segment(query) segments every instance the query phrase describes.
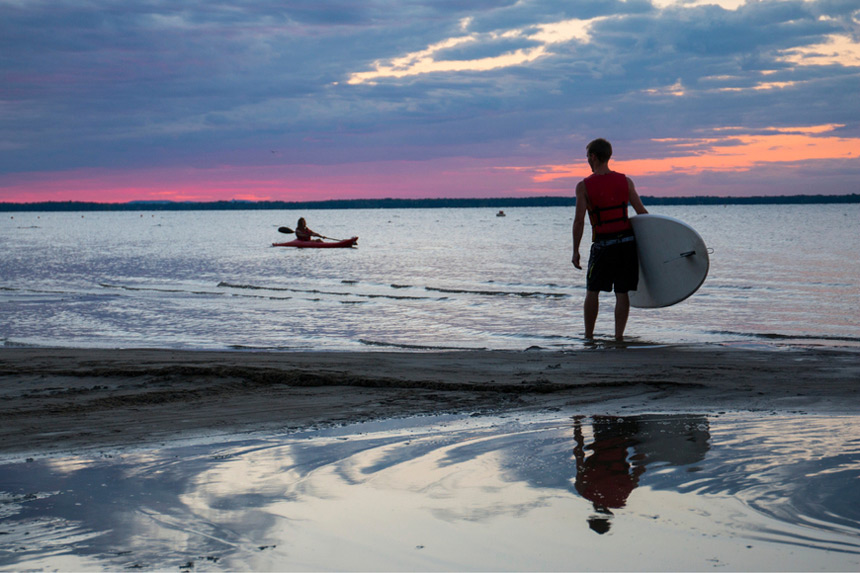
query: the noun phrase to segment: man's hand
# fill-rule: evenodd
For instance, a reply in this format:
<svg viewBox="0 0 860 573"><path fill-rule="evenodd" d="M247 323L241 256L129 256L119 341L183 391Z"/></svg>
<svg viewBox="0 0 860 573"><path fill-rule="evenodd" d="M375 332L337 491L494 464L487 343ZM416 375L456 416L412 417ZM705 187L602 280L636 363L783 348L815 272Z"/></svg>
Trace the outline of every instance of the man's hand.
<svg viewBox="0 0 860 573"><path fill-rule="evenodd" d="M579 252L575 252L573 253L572 262L574 266L574 267L581 270L580 258L580 254Z"/></svg>

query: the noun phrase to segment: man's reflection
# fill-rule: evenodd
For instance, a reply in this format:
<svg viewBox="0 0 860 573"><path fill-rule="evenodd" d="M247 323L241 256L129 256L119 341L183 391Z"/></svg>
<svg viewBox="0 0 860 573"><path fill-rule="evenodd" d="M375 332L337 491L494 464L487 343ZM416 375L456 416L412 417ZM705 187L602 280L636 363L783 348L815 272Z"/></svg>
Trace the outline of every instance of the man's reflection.
<svg viewBox="0 0 860 573"><path fill-rule="evenodd" d="M576 471L575 488L580 495L591 502L598 515L589 518L589 526L595 531L601 534L609 530L611 509L623 508L629 495L638 485L639 477L645 470L645 466L630 459L630 450L636 443L637 424L634 419L599 417L595 417L592 424L594 440L591 445L585 446L580 418L575 419L574 428ZM592 452L587 458L586 449Z"/></svg>
<svg viewBox="0 0 860 573"><path fill-rule="evenodd" d="M701 461L707 452L709 436L706 419L702 417L678 416L642 416L632 417L596 416L592 419L593 442L586 446L582 426L582 416L574 419L574 456L576 464L575 490L584 498L592 502L596 514L590 517L588 521L591 529L600 534L610 530L612 510L624 507L630 494L639 484L640 477L646 470L646 465L658 462L674 465L684 465Z"/></svg>

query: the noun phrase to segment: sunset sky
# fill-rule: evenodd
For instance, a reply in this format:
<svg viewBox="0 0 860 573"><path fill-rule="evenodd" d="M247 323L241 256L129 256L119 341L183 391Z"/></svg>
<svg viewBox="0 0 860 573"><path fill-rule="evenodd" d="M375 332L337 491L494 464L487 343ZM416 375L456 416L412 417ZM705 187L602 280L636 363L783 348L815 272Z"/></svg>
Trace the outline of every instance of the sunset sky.
<svg viewBox="0 0 860 573"><path fill-rule="evenodd" d="M608 137L615 149L612 167L633 177L641 194L649 196L839 194L860 193L860 4L855 0L576 0L554 1L456 0L249 0L241 2L161 0L0 0L0 201L261 200L314 200L359 198L500 197L572 195L576 182L588 173L584 146L595 137Z"/></svg>

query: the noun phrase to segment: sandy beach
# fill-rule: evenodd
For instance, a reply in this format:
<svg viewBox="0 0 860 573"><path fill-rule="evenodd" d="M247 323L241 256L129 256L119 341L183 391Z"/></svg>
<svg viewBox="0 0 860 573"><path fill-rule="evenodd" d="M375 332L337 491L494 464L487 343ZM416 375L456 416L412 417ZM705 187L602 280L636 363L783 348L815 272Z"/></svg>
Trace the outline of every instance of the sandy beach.
<svg viewBox="0 0 860 573"><path fill-rule="evenodd" d="M284 353L227 352L126 349L121 350L0 348L0 452L7 454L40 454L173 441L186 438L261 431L283 431L393 417L438 413L497 413L503 411L572 407L583 413L718 412L722 410L773 411L805 413L857 413L860 400L860 353L851 350L815 349L769 351L721 347L606 347L563 352L536 350L525 351Z"/></svg>

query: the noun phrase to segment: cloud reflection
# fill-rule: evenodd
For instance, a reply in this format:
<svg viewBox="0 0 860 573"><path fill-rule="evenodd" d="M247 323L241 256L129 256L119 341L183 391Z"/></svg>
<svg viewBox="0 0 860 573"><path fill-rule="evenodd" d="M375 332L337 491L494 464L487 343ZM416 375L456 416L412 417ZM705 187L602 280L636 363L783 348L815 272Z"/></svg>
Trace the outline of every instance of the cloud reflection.
<svg viewBox="0 0 860 573"><path fill-rule="evenodd" d="M147 452L58 463L38 461L0 466L0 491L37 492L0 496L6 546L16 550L0 553L0 568L116 568L331 569L615 569L707 566L701 555L713 556L732 569L759 569L763 566L844 568L859 556L856 471L860 464L857 419L804 416L801 428L795 416L681 414L626 416L527 416L519 419L489 418L399 420L213 445L189 445ZM755 546L755 551L737 552L739 544Z"/></svg>

